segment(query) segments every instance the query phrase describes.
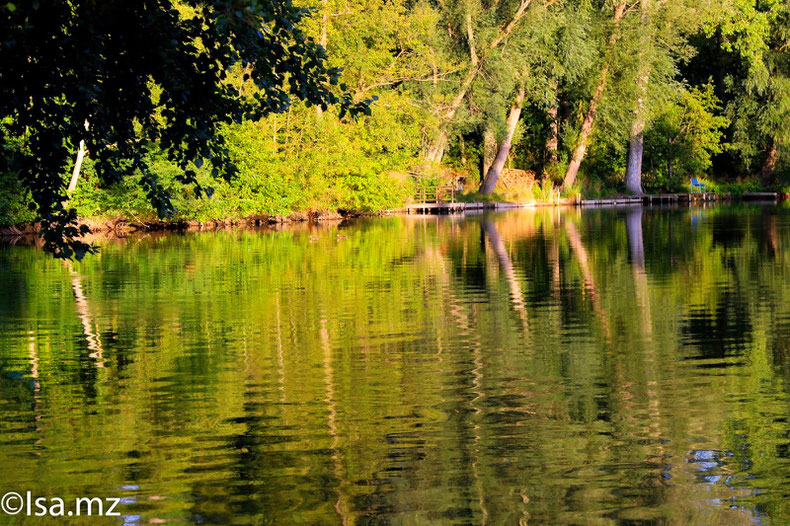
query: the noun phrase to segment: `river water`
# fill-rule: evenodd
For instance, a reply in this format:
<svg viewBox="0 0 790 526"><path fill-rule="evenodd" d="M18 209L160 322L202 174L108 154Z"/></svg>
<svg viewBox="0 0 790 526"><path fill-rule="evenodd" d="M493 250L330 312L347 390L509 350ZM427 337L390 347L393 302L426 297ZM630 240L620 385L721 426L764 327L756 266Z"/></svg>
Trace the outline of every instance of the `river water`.
<svg viewBox="0 0 790 526"><path fill-rule="evenodd" d="M81 496L122 498L119 517L89 520L91 524L207 523L230 524L790 524L790 208L740 205L689 209L526 210L467 217L395 217L269 230L152 235L100 241L101 254L67 265L29 247L0 247L0 490L67 499ZM63 518L19 516L16 523L63 523Z"/></svg>

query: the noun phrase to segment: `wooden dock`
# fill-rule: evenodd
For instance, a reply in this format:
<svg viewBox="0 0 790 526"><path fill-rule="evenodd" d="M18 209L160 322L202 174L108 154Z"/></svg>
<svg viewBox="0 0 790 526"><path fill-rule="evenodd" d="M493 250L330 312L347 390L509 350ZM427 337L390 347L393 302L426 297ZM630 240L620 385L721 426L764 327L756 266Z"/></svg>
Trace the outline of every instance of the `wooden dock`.
<svg viewBox="0 0 790 526"><path fill-rule="evenodd" d="M641 197L645 204L649 204L667 202L681 202L714 201L730 200L753 201L777 201L779 198L779 194L775 192L748 192L738 196L724 195L711 193L671 194L647 194Z"/></svg>
<svg viewBox="0 0 790 526"><path fill-rule="evenodd" d="M592 199L586 199L579 202L580 206L611 206L634 205L642 205L643 199L638 196L623 196L623 197Z"/></svg>
<svg viewBox="0 0 790 526"><path fill-rule="evenodd" d="M586 199L579 202L583 206L611 206L634 205L644 204L649 205L656 204L687 203L713 201L721 200L722 196L712 193L673 193L671 194L647 194L640 196L619 196L611 198L591 199Z"/></svg>
<svg viewBox="0 0 790 526"><path fill-rule="evenodd" d="M709 201L714 201L720 198L717 194L711 193L677 193L673 194L647 194L641 197L641 198L645 204L661 203L682 202Z"/></svg>
<svg viewBox="0 0 790 526"><path fill-rule="evenodd" d="M532 206L531 204L508 203L488 202L471 202L467 203L461 202L457 202L451 203L444 202L440 203L413 203L406 206L405 211L410 214L444 214L463 213L469 211L521 208Z"/></svg>
<svg viewBox="0 0 790 526"><path fill-rule="evenodd" d="M574 200L566 199L551 203L534 203L470 202L425 202L411 203L399 212L410 214L456 214L476 211L509 209L539 206L549 206L574 205L586 207L606 207L675 204L692 205L690 204L728 200L761 201L777 201L779 197L778 193L766 192L755 192L744 194L738 197L721 195L712 193L683 193L661 194L647 194L640 196L620 196L609 198Z"/></svg>

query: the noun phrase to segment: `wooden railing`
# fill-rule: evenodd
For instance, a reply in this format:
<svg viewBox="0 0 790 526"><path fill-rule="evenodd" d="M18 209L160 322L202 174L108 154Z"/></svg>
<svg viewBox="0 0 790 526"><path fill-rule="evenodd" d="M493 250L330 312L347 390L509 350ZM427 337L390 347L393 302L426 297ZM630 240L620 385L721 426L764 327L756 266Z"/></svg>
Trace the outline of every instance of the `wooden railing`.
<svg viewBox="0 0 790 526"><path fill-rule="evenodd" d="M455 203L455 187L451 185L436 185L434 186L424 186L417 189L414 199L414 202L419 203Z"/></svg>

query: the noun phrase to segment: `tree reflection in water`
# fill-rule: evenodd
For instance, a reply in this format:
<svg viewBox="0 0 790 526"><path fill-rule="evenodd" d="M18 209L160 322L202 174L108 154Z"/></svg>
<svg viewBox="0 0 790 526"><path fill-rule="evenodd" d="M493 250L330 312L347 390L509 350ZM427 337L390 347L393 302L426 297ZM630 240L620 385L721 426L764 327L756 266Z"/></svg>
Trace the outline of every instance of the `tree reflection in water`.
<svg viewBox="0 0 790 526"><path fill-rule="evenodd" d="M713 524L790 521L785 501L789 491L787 395L790 377L790 266L786 265L790 218L787 208L711 207L705 209L527 210L473 217L396 217L345 222L341 242L335 225L161 236L102 242L102 255L68 267L27 246L0 248L0 423L0 476L7 486L43 494L129 496L124 514L175 522L352 524L377 523Z"/></svg>

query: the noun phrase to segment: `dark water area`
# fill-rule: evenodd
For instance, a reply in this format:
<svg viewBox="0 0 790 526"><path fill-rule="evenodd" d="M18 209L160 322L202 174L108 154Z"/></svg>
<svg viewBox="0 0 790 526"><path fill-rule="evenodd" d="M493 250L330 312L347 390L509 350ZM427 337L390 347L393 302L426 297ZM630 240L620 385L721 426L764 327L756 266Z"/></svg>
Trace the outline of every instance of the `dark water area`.
<svg viewBox="0 0 790 526"><path fill-rule="evenodd" d="M290 229L137 236L102 243L100 255L67 265L29 247L0 247L0 490L68 499L80 496L121 497L120 517L89 520L91 524L209 523L222 524L789 524L790 515L790 207L736 205L704 208L590 210L538 209L468 217L394 217ZM1 516L0 524L82 523L76 519Z"/></svg>

